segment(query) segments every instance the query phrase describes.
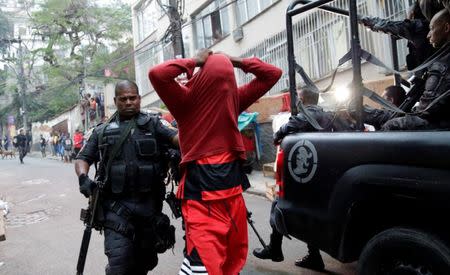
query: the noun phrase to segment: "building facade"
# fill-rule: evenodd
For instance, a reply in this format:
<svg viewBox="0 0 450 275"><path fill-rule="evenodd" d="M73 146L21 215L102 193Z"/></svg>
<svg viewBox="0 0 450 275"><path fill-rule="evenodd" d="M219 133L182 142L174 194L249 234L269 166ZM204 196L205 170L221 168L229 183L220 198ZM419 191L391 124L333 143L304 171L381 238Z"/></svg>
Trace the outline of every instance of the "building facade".
<svg viewBox="0 0 450 275"><path fill-rule="evenodd" d="M132 4L133 24L133 34L135 45L136 80L141 89L145 104L162 104L148 81L147 74L149 68L163 61L174 57L171 43L166 40L170 24L170 19L167 12L170 7L181 8L182 31L186 57L191 57L199 48L209 48L215 51L222 51L232 55L244 57L256 56L283 69L284 73L282 78L267 95L275 95L287 90L288 84L288 72L285 16L286 10L291 1L283 0L215 0L211 1L197 0L176 1L142 0ZM294 18L294 37L296 61L303 66L310 77L320 83L328 78L336 67L340 58L350 50L349 23L347 17L320 10L315 10ZM358 9L360 14L400 20L404 20L413 0L358 0ZM361 27L360 36L362 47L376 56L388 65L392 64L390 39L387 35L370 32ZM385 78L385 71L363 63L363 77L367 82ZM406 45L405 41L398 41L400 66L405 65ZM348 10L348 0L336 0L329 5ZM344 84L351 81L345 73L345 69L349 69L349 63L335 82ZM247 82L252 76L237 72L239 83Z"/></svg>
<svg viewBox="0 0 450 275"><path fill-rule="evenodd" d="M147 76L149 68L161 62L174 57L174 48L167 37L174 31L168 9L173 8L177 9L182 19L181 28L186 57L192 57L200 48L209 48L214 51L221 51L233 56L248 57L255 56L282 69L284 73L276 85L257 103L250 107L248 111L261 113L258 119L261 131L262 156L259 164L275 161L275 148L272 141L272 133L271 117L282 111L287 104L284 96L279 96L288 90L288 70L286 24L286 11L292 0L179 0L175 1L151 0L139 0L132 5L133 23L133 34L135 46L136 81L141 90L143 106L164 106L151 86ZM316 9L293 18L294 51L296 62L300 64L321 89L329 85L331 76L340 60L350 49L350 36L349 21L347 17ZM359 14L399 20L403 20L414 0L357 0ZM362 48L373 54L389 66L392 66L391 40L388 35L370 32L360 25L360 37ZM383 88L393 83L393 77L384 70L363 61L362 68L362 77L368 87L381 92ZM342 88L351 83L352 79L351 62L347 62L338 72L334 85L334 95L329 93L322 96L324 108L334 110L338 104L335 95L340 93ZM397 41L400 68L405 67L406 41ZM249 81L253 76L236 70L237 81L241 84ZM348 0L336 0L329 5L348 10ZM297 76L297 84L301 85L301 79Z"/></svg>

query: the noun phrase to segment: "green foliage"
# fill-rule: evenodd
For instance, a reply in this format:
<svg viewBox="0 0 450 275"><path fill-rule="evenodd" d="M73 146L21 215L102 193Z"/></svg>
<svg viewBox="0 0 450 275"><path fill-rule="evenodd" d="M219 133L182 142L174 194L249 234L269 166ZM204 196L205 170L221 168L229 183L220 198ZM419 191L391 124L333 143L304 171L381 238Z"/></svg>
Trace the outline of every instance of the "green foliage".
<svg viewBox="0 0 450 275"><path fill-rule="evenodd" d="M9 43L3 40L5 39L9 39L11 35L11 26L8 20L7 15L0 10L0 54L5 53L7 49Z"/></svg>
<svg viewBox="0 0 450 275"><path fill-rule="evenodd" d="M106 7L100 7L92 1L81 0L77 1L63 0L48 0L42 4L41 9L31 15L34 26L35 33L39 35L47 42L45 47L40 49L45 61L57 68L61 67L61 71L67 72L67 66L71 68L72 75L62 74L69 80L71 80L83 72L85 67L100 54L104 53L104 48L118 48L123 42L122 37L129 37L131 33L131 12L130 7L124 4Z"/></svg>
<svg viewBox="0 0 450 275"><path fill-rule="evenodd" d="M132 38L122 43L117 43L117 50L111 53L108 52L106 48L99 49L98 54L93 58L88 74L89 76L104 77L104 69L110 70L112 74L111 77L123 79L135 79L135 70L133 58L133 43Z"/></svg>
<svg viewBox="0 0 450 275"><path fill-rule="evenodd" d="M48 90L41 94L36 96L36 98L27 102L29 112L31 121L43 121L48 120L67 110L71 107L77 104L79 97L78 92L78 88L73 86L61 86L50 90Z"/></svg>
<svg viewBox="0 0 450 275"><path fill-rule="evenodd" d="M80 85L84 77L103 77L105 67L111 69L118 77L134 79L134 67L132 51L133 45L131 38L131 10L129 6L117 1L108 6L98 6L95 1L81 0L47 0L42 2L39 10L31 14L31 21L34 34L43 40L45 45L28 53L23 60L33 60L40 57L45 61L45 65L39 67L39 71L47 80L41 92L28 93L27 108L30 121L38 121L47 120L67 110L78 102ZM18 112L22 100L14 93L14 99L12 104L0 110L0 118L2 114ZM16 115L20 123L20 114Z"/></svg>

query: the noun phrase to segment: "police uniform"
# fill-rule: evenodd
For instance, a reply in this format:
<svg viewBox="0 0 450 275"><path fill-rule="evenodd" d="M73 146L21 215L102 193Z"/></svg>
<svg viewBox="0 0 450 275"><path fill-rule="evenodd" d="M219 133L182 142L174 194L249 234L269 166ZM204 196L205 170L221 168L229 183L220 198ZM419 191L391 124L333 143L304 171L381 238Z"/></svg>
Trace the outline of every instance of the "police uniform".
<svg viewBox="0 0 450 275"><path fill-rule="evenodd" d="M109 172L105 171L108 176L102 194L104 217L102 222L105 234L105 253L108 258L108 264L106 268L106 274L145 274L156 266L158 261L157 253L162 253L165 249L155 236L155 232L162 224L169 230L170 223L168 217L161 213L165 189L163 180L167 171L162 157L162 147L169 145L177 132L162 125L158 117L154 115L139 113L134 120L126 121L113 120L109 123L97 126L76 158L86 161L90 165L104 156L99 172L103 170L108 162L115 144L121 139L121 135L128 127L130 123L135 123L120 149L111 162L111 168Z"/></svg>
<svg viewBox="0 0 450 275"><path fill-rule="evenodd" d="M409 53L406 58L406 61L408 70L412 70L421 64L436 51L429 42L427 38L427 35L429 31L429 22L425 19L414 19L412 20L408 19L401 21L392 21L375 17L364 17L362 20L363 24L374 31L379 31L408 40L407 46Z"/></svg>
<svg viewBox="0 0 450 275"><path fill-rule="evenodd" d="M448 95L444 95L450 88L450 72L449 68L450 60L450 53L440 58L431 64L428 68L425 77L426 80L424 94L420 97L418 106L414 108L414 111L421 112L417 115L408 115L404 117L395 118L388 121L383 125L382 130L415 130L438 129L445 129L450 128L450 98Z"/></svg>
<svg viewBox="0 0 450 275"><path fill-rule="evenodd" d="M312 118L314 118L323 129L322 131L328 132L335 131L344 131L355 130L356 126L352 122L336 113L330 112L325 112L320 106L314 105L308 105L304 107L304 108ZM290 117L288 122L281 126L279 130L275 133L273 137L276 144L281 143L282 139L286 136L290 134L301 132L313 132L317 130L308 122L306 117L303 113L299 113L298 115Z"/></svg>

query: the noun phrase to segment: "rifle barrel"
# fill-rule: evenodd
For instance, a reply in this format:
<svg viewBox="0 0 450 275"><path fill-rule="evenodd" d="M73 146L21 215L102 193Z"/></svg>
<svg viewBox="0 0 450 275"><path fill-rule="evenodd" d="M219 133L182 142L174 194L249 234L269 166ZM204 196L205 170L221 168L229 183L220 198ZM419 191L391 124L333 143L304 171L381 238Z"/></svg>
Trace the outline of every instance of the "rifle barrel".
<svg viewBox="0 0 450 275"><path fill-rule="evenodd" d="M85 264L88 250L91 236L92 232L92 227L88 225L87 225L84 231L81 245L77 264L77 275L82 275L84 271Z"/></svg>

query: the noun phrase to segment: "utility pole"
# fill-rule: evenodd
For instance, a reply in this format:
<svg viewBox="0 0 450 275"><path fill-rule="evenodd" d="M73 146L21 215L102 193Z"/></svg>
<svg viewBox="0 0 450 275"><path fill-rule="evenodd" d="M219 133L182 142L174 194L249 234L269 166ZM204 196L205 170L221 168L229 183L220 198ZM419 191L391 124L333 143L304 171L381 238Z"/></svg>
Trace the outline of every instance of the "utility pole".
<svg viewBox="0 0 450 275"><path fill-rule="evenodd" d="M28 133L27 113L26 102L26 91L27 87L25 78L24 69L23 59L22 42L21 38L19 36L18 41L19 45L18 54L18 60L19 74L18 76L19 80L20 94L22 98L22 106L21 111L23 122L23 127L26 133Z"/></svg>
<svg viewBox="0 0 450 275"><path fill-rule="evenodd" d="M86 56L84 52L83 55L83 64L82 62L83 69L83 73L82 78L80 82L80 95L81 99L80 100L82 107L84 111L85 120L84 118L84 129L86 132L89 128L90 123L89 121L90 117L89 112L89 101L86 104L86 100L89 100L84 97L86 96L86 85L85 81L86 75Z"/></svg>
<svg viewBox="0 0 450 275"><path fill-rule="evenodd" d="M172 35L171 40L174 52L175 57L177 58L179 57L184 58L185 56L185 52L182 34L182 21L178 8L178 4L180 0L169 0L169 7L168 14L171 25Z"/></svg>
<svg viewBox="0 0 450 275"><path fill-rule="evenodd" d="M18 58L16 62L16 65L20 71L16 72L18 78L19 90L19 94L22 100L22 106L20 109L20 114L22 115L23 123L23 128L27 133L28 127L26 101L26 94L27 86L25 78L24 65L23 56L22 41L20 37L20 35L18 39L1 39L0 42L17 43L18 43L19 47L18 48Z"/></svg>

